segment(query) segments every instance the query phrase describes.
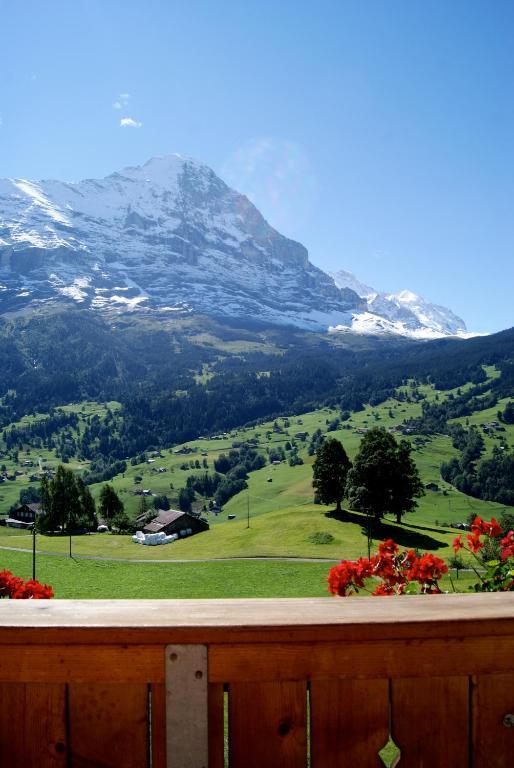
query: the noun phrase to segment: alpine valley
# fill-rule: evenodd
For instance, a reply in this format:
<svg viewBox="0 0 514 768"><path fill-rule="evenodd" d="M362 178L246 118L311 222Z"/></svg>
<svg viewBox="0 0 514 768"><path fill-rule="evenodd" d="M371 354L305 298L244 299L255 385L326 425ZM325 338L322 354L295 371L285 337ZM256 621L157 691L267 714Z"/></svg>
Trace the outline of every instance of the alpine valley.
<svg viewBox="0 0 514 768"><path fill-rule="evenodd" d="M8 180L0 182L0 517L18 504L38 500L37 482L64 462L98 495L104 482L113 481L133 522L147 501L187 509L213 500L223 507L222 523L248 512L246 487L263 513L286 510L289 517L272 539L287 541L282 552L302 554L306 532L290 550L299 512L311 514L309 554L337 530L312 501L312 464L316 450L329 433L356 451L362 435L375 425L409 437L428 483L439 485L442 462L457 491L448 484L424 519L431 537L437 520L454 520L449 501L467 506L469 492L483 504L512 503L510 403L514 394L514 329L469 339L463 320L409 291L385 293L366 285L344 270L329 275L310 262L306 248L275 231L246 197L231 189L206 166L174 155L118 172L104 179L78 182ZM488 450L502 479L491 490L475 470L476 454L467 450L476 436L468 422L486 427ZM202 534L208 546L196 556L241 555L240 540L226 550L214 539ZM417 529L410 543L436 548L449 542L419 537ZM271 553L267 543L261 543L251 554ZM237 525L215 527L239 537Z"/></svg>
<svg viewBox="0 0 514 768"><path fill-rule="evenodd" d="M513 331L468 339L465 324L449 310L433 305L407 290L396 294L380 293L343 270L331 276L312 264L304 247L275 231L246 197L229 188L210 168L175 155L149 160L144 166L127 168L104 179L78 182L7 180L0 182L0 430L32 413L47 413L68 403L117 401L117 422L88 455L97 462L91 469L97 476L112 475L117 463L153 445L155 449L283 414L298 413L327 404L348 413L385 400L410 378L445 389L484 382L484 365L506 366L500 381L505 388L512 377Z"/></svg>
<svg viewBox="0 0 514 768"><path fill-rule="evenodd" d="M173 154L152 159L140 167L128 167L101 180L87 180L77 183L15 179L0 181L0 314L10 316L50 307L77 306L106 315L131 313L143 318L170 318L200 316L225 320L284 326L317 332L347 332L401 336L422 339L467 335L464 321L445 308L431 304L408 290L390 295L371 289L343 270L330 275L313 265L304 246L287 238L271 227L247 197L228 187L208 166Z"/></svg>

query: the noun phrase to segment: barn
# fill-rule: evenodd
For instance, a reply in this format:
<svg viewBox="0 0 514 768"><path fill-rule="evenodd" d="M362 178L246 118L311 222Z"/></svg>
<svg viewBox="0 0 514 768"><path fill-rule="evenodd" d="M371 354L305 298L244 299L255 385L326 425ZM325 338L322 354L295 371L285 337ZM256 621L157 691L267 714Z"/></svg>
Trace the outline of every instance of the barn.
<svg viewBox="0 0 514 768"><path fill-rule="evenodd" d="M180 510L158 510L158 515L142 529L144 533L153 533L164 532L167 536L176 533L180 535L180 531L190 530L195 534L209 529L209 524L203 519Z"/></svg>

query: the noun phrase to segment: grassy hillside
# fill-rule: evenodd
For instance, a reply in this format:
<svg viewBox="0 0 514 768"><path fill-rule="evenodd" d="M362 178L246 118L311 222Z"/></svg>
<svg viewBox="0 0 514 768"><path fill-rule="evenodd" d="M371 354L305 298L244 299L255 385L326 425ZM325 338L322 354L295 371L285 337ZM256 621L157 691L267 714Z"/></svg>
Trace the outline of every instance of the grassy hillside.
<svg viewBox="0 0 514 768"><path fill-rule="evenodd" d="M31 476L35 476L43 469L54 470L61 462L55 448L48 448L43 445L36 449L25 445L20 449L8 451L1 431L0 434L0 468L5 467L6 473L6 479L0 483L0 512L5 514L10 507L18 501L21 489L39 486L38 480L31 480ZM67 414L74 413L78 416L78 427L65 430L73 439L78 440L90 420L96 415L103 422L109 410L116 413L120 406L118 402L114 401L103 403L85 401L77 404L61 406L58 410ZM49 417L47 413L34 413L8 425L5 430L20 429L42 421ZM88 469L91 462L86 460L82 461L72 458L66 466L80 473ZM13 454L17 455L17 459L13 459Z"/></svg>
<svg viewBox="0 0 514 768"><path fill-rule="evenodd" d="M212 598L305 597L327 597L326 579L331 563L320 563L261 561L227 561L203 563L120 563L92 561L46 556L37 559L37 576L40 581L51 584L57 598L133 599L138 598ZM31 577L31 555L21 552L3 550L0 554L2 566L25 578ZM457 591L466 591L476 578L471 574L461 572L458 580L453 576L454 585ZM452 591L452 585L446 576L441 583L442 590Z"/></svg>
<svg viewBox="0 0 514 768"><path fill-rule="evenodd" d="M367 552L365 521L359 513L348 512L337 520L329 507L314 504L311 481L313 457L308 455L309 439L318 428L325 433L328 425L339 413L326 408L207 439L202 439L164 450L149 463L129 464L125 473L114 478L113 483L131 516L137 513L141 500L133 491L143 488L159 495L166 494L172 502L190 474L200 474L207 470L190 467L190 462L207 463L209 472L213 471L213 460L233 445L251 439L258 440L258 450L266 457L266 450L285 445L287 441L296 443L304 465L291 467L286 463L267 466L250 474L247 490L231 499L219 515L206 512L212 528L207 532L168 546L152 548L135 545L128 536L100 535L74 537L73 550L77 554L95 557L154 560L185 560L238 557L283 557L336 559L361 555ZM411 437L415 458L424 483L436 483L439 491L427 490L416 511L406 516L402 525L386 520L376 538L392 536L402 545L435 551L447 558L451 553L450 544L456 532L448 526L453 522L462 522L472 513L488 517L499 514L505 507L466 496L440 479L440 463L457 454L448 436ZM354 414L330 435L341 440L350 456L355 455L362 437L358 430L378 426L389 428L421 413L420 396L427 399L448 398L455 391L437 392L430 386L416 387L408 386L398 391L397 397ZM0 528L0 546L30 547L30 536ZM38 537L38 551L67 553L68 541L62 538ZM4 504L27 479L21 478L0 488ZM501 404L490 414L484 411L467 418L470 424L494 419ZM502 437L510 446L514 445L514 427L508 427ZM485 439L488 452L497 443L498 435L486 435ZM74 408L85 418L91 405L79 405ZM299 432L309 433L305 441L294 437ZM57 463L55 457L47 455L47 464ZM99 495L99 484L91 487L94 494ZM496 375L494 369L486 369L491 379ZM191 450L190 454L176 453L184 449Z"/></svg>

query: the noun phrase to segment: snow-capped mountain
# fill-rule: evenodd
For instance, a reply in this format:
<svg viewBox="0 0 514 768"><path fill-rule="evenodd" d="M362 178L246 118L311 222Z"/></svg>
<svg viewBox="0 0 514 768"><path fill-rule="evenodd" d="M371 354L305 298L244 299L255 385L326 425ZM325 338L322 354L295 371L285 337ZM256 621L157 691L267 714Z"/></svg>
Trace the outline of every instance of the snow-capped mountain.
<svg viewBox="0 0 514 768"><path fill-rule="evenodd" d="M142 166L126 168L103 179L68 183L57 181L0 180L0 315L65 302L103 312L124 312L173 316L187 313L261 321L318 331L349 329L363 333L391 333L422 337L460 333L466 326L448 310L432 305L407 291L396 295L380 294L343 271L332 277L309 262L306 248L275 231L247 198L227 186L208 166L174 155L152 159Z"/></svg>
<svg viewBox="0 0 514 768"><path fill-rule="evenodd" d="M444 336L469 336L464 321L447 308L431 303L420 296L408 290L390 294L380 292L364 284L349 272L342 270L335 273L330 273L336 285L343 290L350 288L358 294L366 303L365 311L355 313L352 320L352 330L362 333L393 333L414 338L438 338Z"/></svg>
<svg viewBox="0 0 514 768"><path fill-rule="evenodd" d="M79 182L0 180L0 311L4 312L43 302L66 300L95 309L169 313L195 312L217 316L241 317L317 330L351 322L351 313L362 305L362 300L351 290L340 291L329 276L309 262L306 248L275 231L246 197L229 188L209 167L176 155L152 159L141 167L128 167L101 180L88 180Z"/></svg>

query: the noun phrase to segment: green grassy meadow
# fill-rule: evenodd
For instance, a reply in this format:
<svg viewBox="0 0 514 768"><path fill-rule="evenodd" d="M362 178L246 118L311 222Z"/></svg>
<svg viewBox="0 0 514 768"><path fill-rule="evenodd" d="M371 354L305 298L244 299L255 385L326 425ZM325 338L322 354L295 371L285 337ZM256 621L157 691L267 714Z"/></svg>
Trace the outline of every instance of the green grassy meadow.
<svg viewBox="0 0 514 768"><path fill-rule="evenodd" d="M37 558L37 577L40 582L52 584L56 598L99 599L169 598L320 597L327 596L326 579L330 563L302 563L246 561L230 561L198 563L115 563L46 556ZM29 553L0 551L0 565L25 578L31 577L32 559Z"/></svg>
<svg viewBox="0 0 514 768"><path fill-rule="evenodd" d="M54 469L61 463L54 450L43 447L38 449L28 448L18 451L18 461L14 461L6 450L0 433L0 466L5 466L8 473L11 477L16 472L21 473L13 480L6 480L0 484L0 512L5 514L10 507L18 501L20 490L32 486L38 487L38 482L31 481L30 476L42 469ZM79 419L78 430L70 430L75 438L79 437L86 425L88 419L96 415L103 421L109 409L114 412L120 408L120 404L115 401L100 403L85 401L80 403L62 406L60 410L69 413L76 413ZM49 414L41 413L25 416L17 422L12 423L7 427L21 428L44 419ZM80 472L89 468L90 462L71 459L67 465L71 469ZM26 467L23 463L31 461L33 467Z"/></svg>
<svg viewBox="0 0 514 768"><path fill-rule="evenodd" d="M145 547L133 543L130 536L103 534L73 536L71 549L78 559L65 559L69 545L67 537L37 536L38 561L49 582L62 585L62 596L188 596L301 595L324 594L328 563L293 563L270 561L200 562L182 563L177 561L207 561L225 558L298 558L333 561L367 555L366 521L361 514L346 510L338 519L330 507L313 504L312 471L313 457L308 455L309 439L318 428L323 432L339 412L325 408L248 428L241 428L215 438L192 440L187 445L168 447L150 462L127 465L127 471L111 480L131 516L136 516L142 499L133 492L138 488L150 489L153 495L167 494L173 506L179 489L185 486L188 475L214 471L213 460L236 444L253 438L262 454L287 442L295 443L305 464L291 467L285 462L250 473L247 490L230 499L220 514L204 512L211 526L207 532L165 546ZM470 514L497 516L505 507L465 496L440 478L440 464L457 454L446 434L422 438L412 435L410 439L423 483L437 483L438 491L427 490L416 511L406 516L401 526L387 518L375 533L376 540L392 537L402 546L435 552L448 559L456 532L449 523L464 522ZM409 385L401 389L403 400L392 399L354 414L328 435L340 439L351 458L357 452L362 436L357 430L377 426L389 428L421 413L421 402L412 399ZM20 488L29 483L28 472L0 485L0 513L17 500ZM31 549L32 541L30 534L0 526L0 547ZM79 433L89 416L97 412L100 418L119 404L81 403L64 407L79 414ZM17 467L28 457L50 467L59 464L55 453L34 450L29 454L20 450ZM489 411L479 412L459 422L478 425L497 418L497 411L505 406L506 399ZM483 435L487 453L501 440L514 446L514 425L501 434ZM25 552L0 551L0 565L17 558L25 565L31 557ZM427 385L416 388L428 399L449 397L453 392L437 392ZM87 462L70 462L69 466L80 471ZM83 560L78 557L107 558L104 562ZM295 437L297 432L309 433L305 441ZM102 484L90 486L97 497ZM486 369L490 378L497 374L493 369ZM176 452L186 448L193 452L188 454ZM189 466L199 460L201 468ZM135 560L147 561L141 567Z"/></svg>
<svg viewBox="0 0 514 768"><path fill-rule="evenodd" d="M283 597L328 597L326 580L331 563L239 560L199 563L190 562L182 563L133 563L92 561L63 557L41 556L36 559L36 576L40 582L52 584L56 598L94 599L235 598ZM30 553L0 550L0 567L9 569L25 579L32 576L32 558ZM456 591L466 591L476 578L473 574L461 572L458 580L453 576ZM454 591L448 576L441 581L443 591Z"/></svg>

